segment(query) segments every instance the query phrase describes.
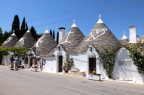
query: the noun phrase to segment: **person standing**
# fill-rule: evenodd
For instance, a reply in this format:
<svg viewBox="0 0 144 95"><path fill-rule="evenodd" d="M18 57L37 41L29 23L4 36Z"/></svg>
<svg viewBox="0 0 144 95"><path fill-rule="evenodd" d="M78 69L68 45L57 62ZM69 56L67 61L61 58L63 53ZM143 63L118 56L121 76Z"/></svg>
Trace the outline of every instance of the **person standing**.
<svg viewBox="0 0 144 95"><path fill-rule="evenodd" d="M11 69L9 70L14 70L14 59L15 61L14 56L13 54L10 58L10 63L11 61L10 65L11 63Z"/></svg>
<svg viewBox="0 0 144 95"><path fill-rule="evenodd" d="M45 63L44 64L44 59L42 57L40 60L40 68L42 72L43 70L43 66Z"/></svg>
<svg viewBox="0 0 144 95"><path fill-rule="evenodd" d="M15 70L18 70L19 60L18 56L16 56L15 59Z"/></svg>
<svg viewBox="0 0 144 95"><path fill-rule="evenodd" d="M23 55L20 59L21 61L21 66L23 70L25 67L24 61L24 57Z"/></svg>

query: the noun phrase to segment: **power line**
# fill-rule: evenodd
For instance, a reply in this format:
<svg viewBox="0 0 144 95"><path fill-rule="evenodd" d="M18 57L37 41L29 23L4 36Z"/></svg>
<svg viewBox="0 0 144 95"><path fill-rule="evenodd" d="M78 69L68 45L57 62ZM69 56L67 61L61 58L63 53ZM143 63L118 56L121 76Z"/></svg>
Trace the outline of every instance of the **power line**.
<svg viewBox="0 0 144 95"><path fill-rule="evenodd" d="M78 11L88 8L92 7L97 5L98 6L105 3L113 1L114 0L104 0L104 1L94 4L85 6L80 8L67 11L59 13L49 16L41 18L35 19L29 21L27 22L32 22L36 21L43 20L53 17L56 17L57 16L66 14Z"/></svg>
<svg viewBox="0 0 144 95"><path fill-rule="evenodd" d="M96 13L89 14L84 16L79 17L75 17L75 19L78 19L76 20L81 19L82 19L87 17L96 15L101 14L107 13L115 11L122 9L127 8L134 6L136 6L140 4L144 3L144 0L139 1L130 3L129 3L125 5L118 7L110 9L100 11ZM63 22L69 21L73 19L74 18L67 18L69 19L59 20L61 21L56 21L51 23L34 26L36 27L40 27L48 25L52 25ZM19 29L14 29L17 30Z"/></svg>
<svg viewBox="0 0 144 95"><path fill-rule="evenodd" d="M85 6L80 8L67 11L59 13L49 16L41 18L35 19L28 21L26 22L30 22L28 23L33 22L43 20L53 17L54 17L66 14L78 11L88 8L92 7L97 5L98 6L105 3L113 1L114 0L104 0L101 2L97 3ZM19 29L14 29L17 30ZM10 26L9 24L8 26ZM5 30L7 30L6 28ZM66 21L66 20L65 19L65 21ZM58 22L59 22L59 21L58 20Z"/></svg>
<svg viewBox="0 0 144 95"><path fill-rule="evenodd" d="M125 8L126 8L139 5L140 4L144 3L144 0L140 1L134 3L130 3L126 5L114 8L100 11L100 12L90 14L83 16L74 18L76 19L81 19L91 16L98 14L107 13L118 10ZM39 25L35 26L38 27L48 25L53 25L54 24L63 22L68 21L74 19L72 18L68 18L70 19L67 19L59 21L54 22L47 24Z"/></svg>

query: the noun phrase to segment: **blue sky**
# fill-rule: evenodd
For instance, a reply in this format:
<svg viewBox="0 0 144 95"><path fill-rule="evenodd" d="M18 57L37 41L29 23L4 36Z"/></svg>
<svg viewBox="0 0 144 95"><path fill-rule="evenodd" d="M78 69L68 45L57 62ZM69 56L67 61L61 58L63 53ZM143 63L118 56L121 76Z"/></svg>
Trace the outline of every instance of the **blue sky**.
<svg viewBox="0 0 144 95"><path fill-rule="evenodd" d="M48 29L55 30L56 33L58 30L58 28L62 26L66 28L66 32L69 30L72 24L73 19L75 19L76 23L76 24L79 28L84 34L86 37L90 33L92 29L98 20L98 15L101 14L101 17L103 21L118 39L121 39L124 30L126 32L126 36L129 37L129 26L133 25L137 26L137 33L139 36L144 35L144 0L1 0L0 5L0 27L1 27L3 31L10 31L11 29L11 25L14 18L14 15L18 15L21 23L24 16L25 17L29 27L34 26L38 34L43 33L44 33L47 26L48 26Z"/></svg>

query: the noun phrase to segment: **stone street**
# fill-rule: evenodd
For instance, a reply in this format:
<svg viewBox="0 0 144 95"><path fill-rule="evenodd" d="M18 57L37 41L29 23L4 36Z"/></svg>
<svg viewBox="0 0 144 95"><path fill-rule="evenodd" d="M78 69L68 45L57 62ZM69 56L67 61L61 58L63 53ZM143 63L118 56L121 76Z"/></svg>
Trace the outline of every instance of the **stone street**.
<svg viewBox="0 0 144 95"><path fill-rule="evenodd" d="M110 81L95 81L89 80L86 78L64 74L54 74L39 72L35 72L27 70L12 71L10 70L8 66L0 66L0 95L144 95L144 85L133 84L120 82Z"/></svg>

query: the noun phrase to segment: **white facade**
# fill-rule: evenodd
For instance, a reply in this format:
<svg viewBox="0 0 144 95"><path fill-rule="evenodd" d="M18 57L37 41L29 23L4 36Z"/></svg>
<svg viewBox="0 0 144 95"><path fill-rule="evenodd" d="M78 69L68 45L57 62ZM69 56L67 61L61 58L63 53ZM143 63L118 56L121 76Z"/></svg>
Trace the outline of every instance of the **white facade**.
<svg viewBox="0 0 144 95"><path fill-rule="evenodd" d="M3 55L2 61L2 65L10 65L11 61L10 63L10 57L15 54L13 52L9 52L9 54L7 55Z"/></svg>
<svg viewBox="0 0 144 95"><path fill-rule="evenodd" d="M47 59L46 58L46 62L44 66L43 67L43 72L56 73L57 73L57 65L56 58L54 56L53 58Z"/></svg>
<svg viewBox="0 0 144 95"><path fill-rule="evenodd" d="M88 51L86 53L82 54L75 55L71 55L69 56L73 59L74 63L73 67L71 68L77 68L81 71L78 72L84 72L86 75L87 78L89 74L89 58L91 58L95 57L96 59L96 65L95 69L96 67L96 72L97 74L101 74L101 78L102 80L104 79L108 79L108 75L107 77L106 72L104 69L102 65L99 61L99 56L97 52L96 52L94 48L93 49L92 53L91 51L90 53L89 48ZM47 59L46 58L46 63L43 68L43 72L56 73L58 73L58 67L59 69L58 60L58 56L63 56L63 61L65 60L66 56L65 57L66 53L61 46L60 48L55 50L54 54L55 56L51 58Z"/></svg>
<svg viewBox="0 0 144 95"><path fill-rule="evenodd" d="M86 77L88 77L89 73L89 58L96 58L96 64L95 62L96 66L95 69L96 67L96 74L101 74L101 80L105 79L106 81L108 79L108 75L107 77L106 72L103 67L99 60L99 56L95 49L92 47L92 51L90 51L90 48L88 49L86 53L73 56L72 57L74 61L74 64L75 68L81 69L80 70L81 72L85 72L86 73Z"/></svg>
<svg viewBox="0 0 144 95"><path fill-rule="evenodd" d="M136 83L144 83L144 76L138 72L137 67L133 64L133 60L132 59L129 55L130 55L128 50L124 48L121 48L118 53L117 56L117 58L114 65L113 74L113 79L116 80L123 80L130 81Z"/></svg>
<svg viewBox="0 0 144 95"><path fill-rule="evenodd" d="M130 39L129 43L137 43L137 37L136 30L136 26L130 26L129 30L130 28Z"/></svg>
<svg viewBox="0 0 144 95"><path fill-rule="evenodd" d="M59 64L58 66L59 61L58 63L58 58L59 56L63 56L63 60L64 62L66 53L60 45L55 51L54 53L54 57L48 58L47 57L46 62L44 66L43 67L43 72L54 73L58 73L59 71L58 72ZM63 71L62 70L62 72L63 72Z"/></svg>

